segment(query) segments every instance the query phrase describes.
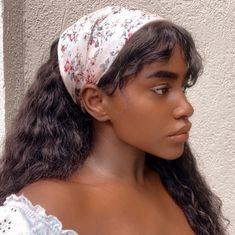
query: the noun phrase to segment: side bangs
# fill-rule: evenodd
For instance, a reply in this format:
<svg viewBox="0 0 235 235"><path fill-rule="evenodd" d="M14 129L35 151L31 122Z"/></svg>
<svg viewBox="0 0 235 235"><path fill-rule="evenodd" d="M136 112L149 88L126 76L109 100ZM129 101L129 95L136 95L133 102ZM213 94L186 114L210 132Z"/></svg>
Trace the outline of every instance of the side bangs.
<svg viewBox="0 0 235 235"><path fill-rule="evenodd" d="M187 70L185 85L186 88L192 87L196 82L203 69L201 57L197 51L193 40L189 32L183 28L168 21L155 21L157 22L152 22L146 25L136 32L129 40L122 49L108 71L100 80L98 86L104 88L108 88L112 87L110 95L115 91L118 86L121 89L128 81L131 75L136 75L140 72L144 65L159 61L165 61L169 60L176 45L179 45L183 52L188 69Z"/></svg>

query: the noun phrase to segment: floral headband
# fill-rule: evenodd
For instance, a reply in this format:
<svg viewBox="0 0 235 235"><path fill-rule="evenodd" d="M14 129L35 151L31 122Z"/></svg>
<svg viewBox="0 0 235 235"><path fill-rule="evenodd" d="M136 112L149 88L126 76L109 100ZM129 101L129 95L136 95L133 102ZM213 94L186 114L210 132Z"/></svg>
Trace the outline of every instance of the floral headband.
<svg viewBox="0 0 235 235"><path fill-rule="evenodd" d="M82 86L89 83L97 84L102 76L108 70L122 48L130 37L143 26L152 21L161 20L161 17L157 17L139 10L129 9L114 6L116 7L106 7L82 17L74 24L64 31L60 37L58 45L58 57L60 72L64 83L69 93L75 102L78 103L77 91L79 91Z"/></svg>

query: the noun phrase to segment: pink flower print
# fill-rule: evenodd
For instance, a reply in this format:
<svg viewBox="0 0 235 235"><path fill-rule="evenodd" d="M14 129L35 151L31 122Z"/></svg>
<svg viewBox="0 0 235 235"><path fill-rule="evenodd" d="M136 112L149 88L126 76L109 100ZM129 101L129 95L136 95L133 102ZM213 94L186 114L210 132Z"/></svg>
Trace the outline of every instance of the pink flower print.
<svg viewBox="0 0 235 235"><path fill-rule="evenodd" d="M83 72L81 72L77 74L77 78L76 81L77 83L85 81L84 80L84 76Z"/></svg>
<svg viewBox="0 0 235 235"><path fill-rule="evenodd" d="M61 48L61 52L64 53L67 48L65 45L62 45Z"/></svg>
<svg viewBox="0 0 235 235"><path fill-rule="evenodd" d="M76 54L75 58L77 61L77 65L81 65L81 54Z"/></svg>
<svg viewBox="0 0 235 235"><path fill-rule="evenodd" d="M132 32L128 32L127 38L126 36L125 39L125 43L130 39L133 34Z"/></svg>
<svg viewBox="0 0 235 235"><path fill-rule="evenodd" d="M90 73L92 72L90 71L86 71L86 75L87 74L85 79L87 84L95 84L95 75Z"/></svg>
<svg viewBox="0 0 235 235"><path fill-rule="evenodd" d="M95 42L96 44L96 42L92 36L89 41L89 45L93 45Z"/></svg>
<svg viewBox="0 0 235 235"><path fill-rule="evenodd" d="M90 66L94 66L96 61L96 57L94 56L90 58L88 58L88 64L90 64ZM95 54L96 54L96 53L95 52Z"/></svg>
<svg viewBox="0 0 235 235"><path fill-rule="evenodd" d="M91 36L93 35L87 34L84 35L84 40L88 41L88 45L91 45L95 43L95 41L93 37Z"/></svg>
<svg viewBox="0 0 235 235"><path fill-rule="evenodd" d="M70 41L73 41L75 39L76 33L71 33L73 34L68 34Z"/></svg>
<svg viewBox="0 0 235 235"><path fill-rule="evenodd" d="M70 72L70 71L72 67L70 64L71 63L67 60L64 66L64 71L66 72Z"/></svg>

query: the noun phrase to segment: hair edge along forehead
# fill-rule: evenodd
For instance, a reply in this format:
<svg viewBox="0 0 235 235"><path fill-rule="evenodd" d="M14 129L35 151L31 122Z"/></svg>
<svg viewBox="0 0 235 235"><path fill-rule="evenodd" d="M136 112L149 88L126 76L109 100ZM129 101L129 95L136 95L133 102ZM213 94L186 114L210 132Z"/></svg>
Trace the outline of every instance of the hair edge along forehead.
<svg viewBox="0 0 235 235"><path fill-rule="evenodd" d="M99 81L98 85L100 88L107 89L111 96L117 87L122 88L124 84L128 81L128 77L135 74L136 75L142 68L145 64L149 64L157 61L169 59L175 46L179 45L184 55L188 68L186 78L185 86L190 87L195 84L203 69L202 63L202 59L195 46L195 44L189 32L185 29L169 21L164 20L162 21L155 21L147 24L135 33L132 36L126 43L113 63L108 70Z"/></svg>

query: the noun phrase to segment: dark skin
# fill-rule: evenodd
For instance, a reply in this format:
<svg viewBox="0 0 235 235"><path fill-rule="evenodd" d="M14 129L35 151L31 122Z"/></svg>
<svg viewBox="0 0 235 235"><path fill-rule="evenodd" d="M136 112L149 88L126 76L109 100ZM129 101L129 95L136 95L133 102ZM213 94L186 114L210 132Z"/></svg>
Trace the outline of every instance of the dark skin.
<svg viewBox="0 0 235 235"><path fill-rule="evenodd" d="M64 229L73 229L81 235L94 235L98 234L107 235L144 235L194 235L181 209L176 204L163 185L158 174L147 168L145 164L145 152L166 159L176 159L182 154L185 141L180 141L170 137L183 126L192 127L188 119L193 113L193 109L186 97L182 88L187 68L184 57L180 48L176 46L171 57L168 61L157 62L147 65L120 90L116 90L113 96L108 96L94 85L88 84L81 91L81 99L86 110L93 118L93 122L95 137L94 145L91 153L81 168L65 181L55 180L47 180L34 183L24 188L19 194L23 194L35 204L39 204L45 208L48 214L55 215L62 223Z"/></svg>

